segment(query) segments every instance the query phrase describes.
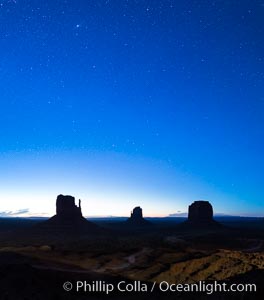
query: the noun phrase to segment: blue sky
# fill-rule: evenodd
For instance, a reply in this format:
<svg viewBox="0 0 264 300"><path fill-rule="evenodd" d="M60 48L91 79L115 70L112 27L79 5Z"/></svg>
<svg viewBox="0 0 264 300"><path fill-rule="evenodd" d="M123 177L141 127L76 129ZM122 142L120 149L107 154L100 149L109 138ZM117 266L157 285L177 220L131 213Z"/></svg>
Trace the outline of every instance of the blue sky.
<svg viewBox="0 0 264 300"><path fill-rule="evenodd" d="M0 87L1 93L0 108L0 183L0 212L20 212L25 209L26 215L53 215L55 206L55 199L58 194L69 194L82 199L84 215L128 215L133 206L140 205L147 216L161 216L179 212L185 212L192 201L199 199L210 200L216 212L243 215L263 215L263 153L264 65L264 3L260 1L217 1L138 1L134 0L92 1L6 1L0 0Z"/></svg>

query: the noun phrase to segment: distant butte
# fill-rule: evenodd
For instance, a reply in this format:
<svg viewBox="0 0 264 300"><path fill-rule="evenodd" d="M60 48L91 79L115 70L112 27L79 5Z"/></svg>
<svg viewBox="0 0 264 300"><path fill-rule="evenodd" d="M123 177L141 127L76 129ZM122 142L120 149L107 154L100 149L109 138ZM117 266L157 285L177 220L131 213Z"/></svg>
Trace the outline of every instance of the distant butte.
<svg viewBox="0 0 264 300"><path fill-rule="evenodd" d="M55 229L66 230L70 230L77 231L88 230L92 231L100 228L97 225L85 219L82 215L81 205L81 201L80 199L78 207L75 203L75 198L71 196L58 195L56 202L56 214L47 221L43 222L42 227L46 227Z"/></svg>
<svg viewBox="0 0 264 300"><path fill-rule="evenodd" d="M75 205L75 198L71 196L58 195L56 202L56 215L59 219L64 220L69 220L78 219L82 218L81 203L80 199L79 202L79 206Z"/></svg>
<svg viewBox="0 0 264 300"><path fill-rule="evenodd" d="M189 206L187 223L191 225L206 227L215 226L220 224L214 220L213 217L213 208L209 201L205 201L199 200L200 201L195 201Z"/></svg>
<svg viewBox="0 0 264 300"><path fill-rule="evenodd" d="M143 218L143 213L142 208L138 206L139 207L135 207L131 213L131 214L130 218L126 221L127 224L131 226L142 226L151 225L151 222L148 221Z"/></svg>

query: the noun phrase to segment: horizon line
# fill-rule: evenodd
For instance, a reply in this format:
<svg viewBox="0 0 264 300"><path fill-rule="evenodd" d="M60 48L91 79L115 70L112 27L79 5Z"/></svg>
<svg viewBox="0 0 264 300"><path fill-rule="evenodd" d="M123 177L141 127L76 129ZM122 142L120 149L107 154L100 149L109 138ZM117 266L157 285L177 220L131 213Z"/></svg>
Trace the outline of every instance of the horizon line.
<svg viewBox="0 0 264 300"><path fill-rule="evenodd" d="M4 219L13 218L11 219L19 218L23 218L27 219L32 218L43 218L48 219L52 217L57 214L54 214L49 216L33 215L26 216L20 215L9 215L1 216L0 214L0 219ZM212 217L218 217L216 218L223 217L231 217L250 218L260 218L260 219L264 218L264 214L263 216L253 215L243 215L229 214L217 213L212 215L214 216ZM123 216L105 215L92 215L88 216L83 216L84 218L89 219L104 219L109 218L107 219L116 218L129 218L129 216ZM145 218L161 218L159 219L168 218L172 218L170 219L177 218L188 218L188 213L181 213L183 214L176 215L156 216L142 216Z"/></svg>

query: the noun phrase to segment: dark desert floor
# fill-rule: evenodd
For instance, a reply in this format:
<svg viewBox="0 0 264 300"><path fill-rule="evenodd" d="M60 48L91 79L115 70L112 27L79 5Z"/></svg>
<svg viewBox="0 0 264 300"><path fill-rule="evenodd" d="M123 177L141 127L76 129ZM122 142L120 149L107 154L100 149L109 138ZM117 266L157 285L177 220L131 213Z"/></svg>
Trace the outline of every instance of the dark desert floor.
<svg viewBox="0 0 264 300"><path fill-rule="evenodd" d="M124 293L113 292L110 296L103 293L95 293L67 292L63 290L62 286L65 281L85 280L89 281L100 280L116 283L121 280L146 282L149 286L154 282L160 283L165 280L170 283L194 283L200 281L210 282L215 280L220 282L257 283L258 293L215 293L212 299L262 299L263 295L264 271L264 222L260 219L232 219L221 220L223 226L215 229L191 228L182 226L181 220L173 219L152 219L153 226L143 229L124 228L122 220L94 220L97 224L107 229L100 234L56 231L47 230L37 227L41 220L23 219L1 219L0 224L0 245L1 299L85 299L89 298L96 299L124 299ZM162 293L155 289L153 294L139 292L135 293L126 293L126 299L138 299L175 299L176 294L171 292ZM179 293L176 299L194 299L193 293ZM211 296L204 293L195 293L195 299L206 299Z"/></svg>

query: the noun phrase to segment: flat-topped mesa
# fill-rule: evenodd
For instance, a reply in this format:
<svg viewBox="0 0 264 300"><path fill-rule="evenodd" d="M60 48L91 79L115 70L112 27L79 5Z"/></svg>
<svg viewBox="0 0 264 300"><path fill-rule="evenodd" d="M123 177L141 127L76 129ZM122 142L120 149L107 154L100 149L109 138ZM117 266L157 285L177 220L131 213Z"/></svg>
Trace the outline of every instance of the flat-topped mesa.
<svg viewBox="0 0 264 300"><path fill-rule="evenodd" d="M56 202L56 215L61 218L82 218L81 204L81 200L79 200L79 205L78 207L75 203L75 198L71 196L58 195Z"/></svg>
<svg viewBox="0 0 264 300"><path fill-rule="evenodd" d="M141 207L137 206L138 207L135 207L131 213L131 215L129 219L127 220L127 224L135 226L150 225L151 223L143 218L143 212Z"/></svg>
<svg viewBox="0 0 264 300"><path fill-rule="evenodd" d="M188 221L192 223L204 224L213 222L213 209L211 204L207 201L203 201L199 200L201 201L196 201L192 203L189 207L188 216Z"/></svg>

